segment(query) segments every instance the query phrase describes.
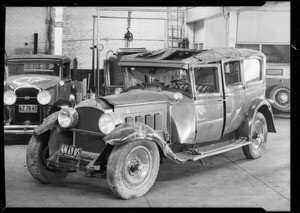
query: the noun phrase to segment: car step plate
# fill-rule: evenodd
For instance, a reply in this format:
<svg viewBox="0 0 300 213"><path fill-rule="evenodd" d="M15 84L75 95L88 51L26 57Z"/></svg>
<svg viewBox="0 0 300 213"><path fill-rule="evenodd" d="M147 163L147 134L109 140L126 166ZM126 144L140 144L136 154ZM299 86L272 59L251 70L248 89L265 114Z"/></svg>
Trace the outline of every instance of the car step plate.
<svg viewBox="0 0 300 213"><path fill-rule="evenodd" d="M218 154L232 150L249 144L252 142L246 140L246 138L241 138L237 140L236 140L228 145L214 149L209 150L205 149L207 147L202 147L195 149L191 150L186 150L182 152L176 153L175 153L178 158L182 159L195 161L203 158Z"/></svg>

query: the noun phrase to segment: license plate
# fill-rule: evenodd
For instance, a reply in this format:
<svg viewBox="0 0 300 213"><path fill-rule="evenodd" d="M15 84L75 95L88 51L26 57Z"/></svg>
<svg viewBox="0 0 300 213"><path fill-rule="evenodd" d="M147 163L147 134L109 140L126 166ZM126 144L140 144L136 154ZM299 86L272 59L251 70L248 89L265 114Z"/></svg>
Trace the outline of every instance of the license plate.
<svg viewBox="0 0 300 213"><path fill-rule="evenodd" d="M70 145L61 144L60 149L60 155L62 156L74 158L80 158L80 153L81 155L82 148L80 148Z"/></svg>
<svg viewBox="0 0 300 213"><path fill-rule="evenodd" d="M38 106L36 105L19 105L19 113L37 113L38 111Z"/></svg>

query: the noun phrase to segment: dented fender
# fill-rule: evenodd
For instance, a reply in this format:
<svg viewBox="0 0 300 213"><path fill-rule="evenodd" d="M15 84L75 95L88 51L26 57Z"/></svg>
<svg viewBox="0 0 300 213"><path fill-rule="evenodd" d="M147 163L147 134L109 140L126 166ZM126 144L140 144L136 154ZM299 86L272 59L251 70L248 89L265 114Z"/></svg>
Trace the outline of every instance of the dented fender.
<svg viewBox="0 0 300 213"><path fill-rule="evenodd" d="M150 127L144 124L136 122L128 122L130 123L125 123L118 126L107 135L104 137L104 141L109 144L113 146L117 146L125 144L129 142L134 142L132 141L143 139L153 141L158 145L166 157L167 157L173 161L179 163L183 163L187 161L187 159L182 159L180 158L172 151L167 143Z"/></svg>
<svg viewBox="0 0 300 213"><path fill-rule="evenodd" d="M276 131L274 123L274 117L270 103L267 100L263 99L254 99L251 104L245 117L240 127L237 131L237 136L244 137L246 137L249 141L251 137L251 131L253 124L254 119L257 112L261 112L265 117L267 124L268 132L272 132L276 133Z"/></svg>
<svg viewBox="0 0 300 213"><path fill-rule="evenodd" d="M59 111L58 111L56 112L55 112L51 114L44 120L42 124L38 125L34 130L33 133L35 135L40 135L47 131L48 130L52 130L55 125L57 125L58 115Z"/></svg>

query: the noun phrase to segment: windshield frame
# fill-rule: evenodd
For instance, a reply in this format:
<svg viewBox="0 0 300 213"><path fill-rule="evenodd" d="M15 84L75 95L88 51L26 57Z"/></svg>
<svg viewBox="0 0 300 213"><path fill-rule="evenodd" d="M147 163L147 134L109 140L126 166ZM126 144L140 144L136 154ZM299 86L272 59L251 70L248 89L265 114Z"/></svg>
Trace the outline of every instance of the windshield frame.
<svg viewBox="0 0 300 213"><path fill-rule="evenodd" d="M61 79L62 71L62 67L63 69L62 63L59 63L55 61L33 61L23 62L25 61L19 62L15 61L12 63L6 63L5 66L5 70L7 70L7 77L17 76L22 75L42 75L60 77ZM44 69L33 71L25 71L24 66L22 72L23 73L19 72L18 74L12 74L12 71L10 71L9 66L16 65L29 65L27 64L34 65L46 65L48 64L57 65L58 69L58 74L55 74L54 70L49 70L48 72L46 69L42 70ZM53 74L48 74L51 73Z"/></svg>
<svg viewBox="0 0 300 213"><path fill-rule="evenodd" d="M132 80L137 80L133 76L129 69L130 68L139 68L148 69L146 68L153 69L161 69L168 70L172 71L179 70L185 71L186 79L185 79L188 85L188 92L186 92L178 88L179 89L171 88L166 88L164 84L164 91L179 92L191 98L193 97L192 87L190 70L183 67L171 67L143 66L123 66L121 67L123 74L123 85L125 92L128 88L132 87L132 84L129 82L132 82ZM161 81L152 81L150 76L148 76L148 80L151 80L149 81L145 81L145 80L141 83L146 84L161 84L158 82L163 82ZM167 75L167 71L166 74L163 76L161 77L163 78Z"/></svg>

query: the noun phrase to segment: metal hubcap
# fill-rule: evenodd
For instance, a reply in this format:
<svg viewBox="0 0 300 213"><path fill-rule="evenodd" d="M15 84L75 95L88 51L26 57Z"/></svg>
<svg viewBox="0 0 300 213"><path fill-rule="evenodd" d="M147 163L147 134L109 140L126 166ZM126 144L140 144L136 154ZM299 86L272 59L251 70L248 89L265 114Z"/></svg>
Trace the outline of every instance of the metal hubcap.
<svg viewBox="0 0 300 213"><path fill-rule="evenodd" d="M256 121L254 124L254 127L252 137L252 147L256 150L258 150L262 145L264 141L264 131L262 123L260 121Z"/></svg>
<svg viewBox="0 0 300 213"><path fill-rule="evenodd" d="M148 149L146 147L142 146L137 146L129 153L124 163L123 171L124 183L128 188L133 189L137 188L143 185L148 179L150 175L152 166L152 156Z"/></svg>
<svg viewBox="0 0 300 213"><path fill-rule="evenodd" d="M282 106L286 106L290 104L290 91L284 88L280 89L276 92L274 96L275 96L274 99L278 105Z"/></svg>

